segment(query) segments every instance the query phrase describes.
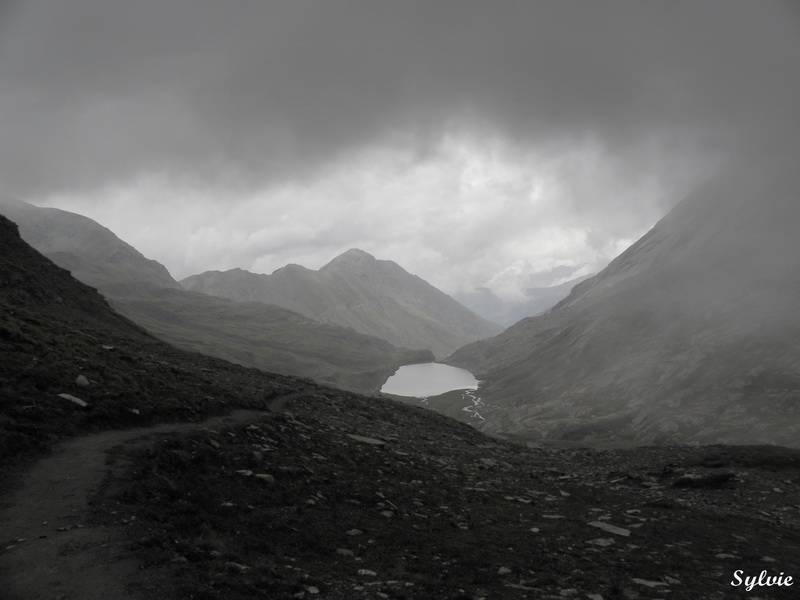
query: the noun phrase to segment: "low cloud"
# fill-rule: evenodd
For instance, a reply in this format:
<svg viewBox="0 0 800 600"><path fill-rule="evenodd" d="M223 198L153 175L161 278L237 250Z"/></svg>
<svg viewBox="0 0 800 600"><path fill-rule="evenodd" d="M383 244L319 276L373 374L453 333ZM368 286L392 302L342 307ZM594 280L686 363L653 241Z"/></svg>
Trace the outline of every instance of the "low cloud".
<svg viewBox="0 0 800 600"><path fill-rule="evenodd" d="M36 203L61 206L96 218L181 277L203 269L239 267L268 271L293 261L315 268L353 245L393 261L453 292L491 284L514 296L530 277L562 266L595 269L647 229L724 157L755 143L767 146L797 130L796 108L800 103L800 19L791 2L716 0L557 2L451 0L388 2L353 0L239 0L140 0L124 3L95 0L25 0L0 4L0 192Z"/></svg>
<svg viewBox="0 0 800 600"><path fill-rule="evenodd" d="M391 259L451 294L487 286L505 298L520 297L534 275L565 269L576 275L598 270L636 237L644 233L660 216L679 188L698 175L691 170L665 181L649 176L632 185L625 171L612 178L616 169L600 148L584 146L580 157L573 148L563 155L540 156L506 144L452 135L421 159L410 149L380 147L355 153L309 181L284 183L255 190L203 187L164 176L140 178L136 185L103 188L97 195L54 195L45 202L86 214L103 223L146 254L164 263L177 279L205 270L239 268L268 273L291 262L316 269L350 247L358 247L380 258ZM128 208L138 206L135 216Z"/></svg>

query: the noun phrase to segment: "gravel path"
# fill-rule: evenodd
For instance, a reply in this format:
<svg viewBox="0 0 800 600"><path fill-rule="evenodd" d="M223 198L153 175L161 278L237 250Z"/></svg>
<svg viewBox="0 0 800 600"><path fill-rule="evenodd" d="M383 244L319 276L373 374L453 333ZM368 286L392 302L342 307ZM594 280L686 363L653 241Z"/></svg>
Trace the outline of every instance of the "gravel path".
<svg viewBox="0 0 800 600"><path fill-rule="evenodd" d="M91 499L102 483L108 471L106 458L109 451L116 446L144 440L151 435L253 421L262 413L258 411L238 410L227 416L215 417L200 423L167 424L131 430L110 431L70 440L56 447L50 456L39 461L24 477L19 488L4 498L4 509L0 515L0 600L132 600L143 598L135 592L138 566L126 553L125 528L118 526L91 526Z"/></svg>

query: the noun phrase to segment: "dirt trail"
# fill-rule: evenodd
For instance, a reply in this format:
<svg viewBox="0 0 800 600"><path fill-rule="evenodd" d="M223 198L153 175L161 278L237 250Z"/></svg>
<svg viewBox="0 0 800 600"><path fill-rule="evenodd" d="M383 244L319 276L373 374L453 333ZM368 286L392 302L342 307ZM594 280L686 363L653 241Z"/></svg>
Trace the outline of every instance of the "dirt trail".
<svg viewBox="0 0 800 600"><path fill-rule="evenodd" d="M209 427L250 422L264 413L252 410L238 410L226 416L215 417L199 423L166 424L132 430L110 431L70 440L56 447L52 455L40 461L25 475L19 488L4 498L5 509L0 514L0 600L133 600L146 597L136 593L135 576L139 566L126 554L124 526L90 526L90 500L103 481L107 472L106 455L115 446L126 444L157 434L186 431L200 427ZM269 408L279 411L286 403L279 397Z"/></svg>

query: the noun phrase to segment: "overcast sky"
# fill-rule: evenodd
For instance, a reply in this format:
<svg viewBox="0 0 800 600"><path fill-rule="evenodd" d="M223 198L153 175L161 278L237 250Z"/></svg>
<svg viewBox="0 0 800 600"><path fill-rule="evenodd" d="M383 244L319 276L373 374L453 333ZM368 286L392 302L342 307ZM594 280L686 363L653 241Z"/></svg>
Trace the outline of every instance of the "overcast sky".
<svg viewBox="0 0 800 600"><path fill-rule="evenodd" d="M531 285L549 285L602 267L649 228L728 155L756 140L766 144L800 123L800 13L796 3L765 0L606 1L334 0L0 0L0 192L35 204L61 207L96 219L180 278L205 270L237 267L268 273L292 261L315 269L352 246L393 261L451 294L486 286L509 299Z"/></svg>

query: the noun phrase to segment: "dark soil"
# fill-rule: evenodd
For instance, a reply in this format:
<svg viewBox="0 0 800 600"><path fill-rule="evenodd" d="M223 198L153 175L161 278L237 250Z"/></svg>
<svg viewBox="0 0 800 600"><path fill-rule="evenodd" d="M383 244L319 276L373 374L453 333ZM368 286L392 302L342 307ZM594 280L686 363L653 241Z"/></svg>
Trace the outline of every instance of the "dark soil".
<svg viewBox="0 0 800 600"><path fill-rule="evenodd" d="M268 413L251 424L159 436L140 450L121 450L112 456L112 474L95 500L97 523L124 531L141 566L136 590L145 597L214 599L277 598L532 598L797 598L797 586L758 586L750 591L731 585L737 570L742 578L761 574L800 576L800 451L769 447L642 448L610 451L527 448L487 438L469 427L419 408L331 391L304 395L289 401L282 413Z"/></svg>
<svg viewBox="0 0 800 600"><path fill-rule="evenodd" d="M115 430L77 438L57 446L50 457L40 461L19 479L13 493L4 496L4 509L0 515L0 529L5 534L0 551L0 579L3 583L0 597L6 600L40 597L47 598L94 600L120 599L128 597L126 587L139 566L118 529L105 526L96 518L98 514L92 500L107 475L108 452L124 443L137 447L150 443L148 437L161 433L185 431L198 427L195 423L161 425L145 429ZM211 426L252 421L261 412L240 410L229 416L209 419L202 425Z"/></svg>

